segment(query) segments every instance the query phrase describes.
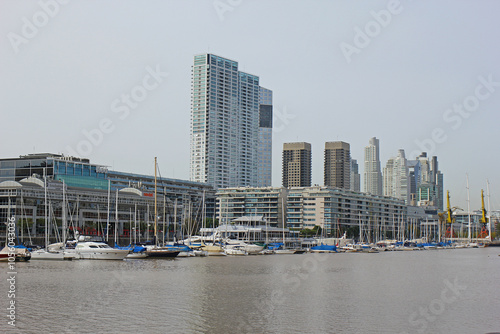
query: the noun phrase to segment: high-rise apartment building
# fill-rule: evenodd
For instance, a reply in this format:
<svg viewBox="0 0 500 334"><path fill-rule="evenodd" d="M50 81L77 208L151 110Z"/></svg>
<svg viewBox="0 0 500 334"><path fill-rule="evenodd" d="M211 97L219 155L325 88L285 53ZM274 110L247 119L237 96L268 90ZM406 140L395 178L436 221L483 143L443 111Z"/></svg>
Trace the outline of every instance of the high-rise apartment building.
<svg viewBox="0 0 500 334"><path fill-rule="evenodd" d="M237 62L211 54L195 55L192 70L191 114L190 171L190 180L207 183L216 188L247 186L258 186L258 180L260 104L259 99L260 94L259 77L239 71Z"/></svg>
<svg viewBox="0 0 500 334"><path fill-rule="evenodd" d="M257 182L258 187L266 187L271 186L272 180L272 132L273 118L272 95L272 91L266 88L260 87L259 96L259 136L258 159Z"/></svg>
<svg viewBox="0 0 500 334"><path fill-rule="evenodd" d="M369 140L369 145L365 147L365 151L364 172L364 191L371 194L376 195L382 195L382 178L380 162L379 153L379 141L375 136Z"/></svg>
<svg viewBox="0 0 500 334"><path fill-rule="evenodd" d="M282 175L283 187L307 187L311 186L311 160L312 158L311 143L299 142L297 143L284 143L283 147L282 168Z"/></svg>
<svg viewBox="0 0 500 334"><path fill-rule="evenodd" d="M324 185L328 187L334 187L346 189L350 189L351 163L350 148L350 144L340 141L335 142L325 142L324 165Z"/></svg>
<svg viewBox="0 0 500 334"><path fill-rule="evenodd" d="M360 181L359 166L356 159L351 159L351 167L350 186L350 190L358 192L360 191Z"/></svg>
<svg viewBox="0 0 500 334"><path fill-rule="evenodd" d="M383 174L383 191L384 196L388 196L397 198L405 201L405 203L409 203L409 170L407 161L404 150L400 149L397 157L393 157L388 160Z"/></svg>

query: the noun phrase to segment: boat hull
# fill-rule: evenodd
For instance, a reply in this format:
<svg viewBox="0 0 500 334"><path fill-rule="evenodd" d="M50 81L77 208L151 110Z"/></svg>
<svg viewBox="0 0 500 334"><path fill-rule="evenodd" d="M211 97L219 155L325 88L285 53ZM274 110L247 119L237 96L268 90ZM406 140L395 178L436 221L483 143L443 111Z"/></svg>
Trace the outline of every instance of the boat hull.
<svg viewBox="0 0 500 334"><path fill-rule="evenodd" d="M180 252L181 251L177 251L158 249L153 249L149 250L149 248L146 252L148 258L174 258L178 256Z"/></svg>
<svg viewBox="0 0 500 334"><path fill-rule="evenodd" d="M148 255L144 252L140 252L138 253L130 253L124 258L129 259L140 259L148 257L146 256Z"/></svg>
<svg viewBox="0 0 500 334"><path fill-rule="evenodd" d="M125 250L121 250L115 249L117 250L109 251L101 251L97 252L89 251L77 251L77 254L79 259L90 260L123 260L129 253L129 251Z"/></svg>
<svg viewBox="0 0 500 334"><path fill-rule="evenodd" d="M204 250L193 250L193 254L198 257L203 257L208 256L208 252Z"/></svg>
<svg viewBox="0 0 500 334"><path fill-rule="evenodd" d="M15 257L15 262L25 262L30 260L31 258L31 253L25 248L13 248L13 253L11 253L11 251L8 246L5 246L0 252L0 261L9 261L9 257L14 255Z"/></svg>
<svg viewBox="0 0 500 334"><path fill-rule="evenodd" d="M192 252L194 251L183 251L179 253L177 257L193 257L196 255Z"/></svg>
<svg viewBox="0 0 500 334"><path fill-rule="evenodd" d="M48 260L63 261L64 259L64 253L62 252L48 252L44 250L36 250L38 251L33 251L31 254L31 259L34 260Z"/></svg>
<svg viewBox="0 0 500 334"><path fill-rule="evenodd" d="M279 255L288 254L294 254L295 252L295 250L289 249L278 249L273 252L276 254L281 254Z"/></svg>
<svg viewBox="0 0 500 334"><path fill-rule="evenodd" d="M226 255L222 247L213 245L202 245L201 248L201 250L206 251L208 256L224 256Z"/></svg>
<svg viewBox="0 0 500 334"><path fill-rule="evenodd" d="M248 255L247 251L245 249L241 248L227 248L223 251L227 254L225 255L238 256L244 256Z"/></svg>

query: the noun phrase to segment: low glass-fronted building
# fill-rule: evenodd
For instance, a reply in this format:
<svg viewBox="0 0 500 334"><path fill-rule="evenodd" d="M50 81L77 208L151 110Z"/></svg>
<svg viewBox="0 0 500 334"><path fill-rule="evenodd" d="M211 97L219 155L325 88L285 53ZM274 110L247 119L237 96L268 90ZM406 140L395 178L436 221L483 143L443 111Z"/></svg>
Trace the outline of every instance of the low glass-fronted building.
<svg viewBox="0 0 500 334"><path fill-rule="evenodd" d="M106 166L91 163L88 159L84 159L53 154L32 154L16 158L0 159L0 219L5 222L8 217L15 216L24 227L18 231L31 236L38 236L44 228L45 217L60 228L62 216L62 189L64 184L67 191L66 198L67 202L68 224L71 218L74 227L82 230L91 229L102 232L105 227L113 226L112 230L107 233L130 236L130 221L137 221L149 224L154 221L154 204L155 182L154 176L129 173L109 170ZM157 181L157 203L158 221L176 225L172 227L180 231L181 225L188 221L192 226L201 222L202 217L214 217L215 190L207 184L159 177ZM5 224L0 227L0 235L4 234ZM45 182L47 186L47 200L45 200ZM53 228L51 235L58 229ZM149 231L145 226L144 231Z"/></svg>

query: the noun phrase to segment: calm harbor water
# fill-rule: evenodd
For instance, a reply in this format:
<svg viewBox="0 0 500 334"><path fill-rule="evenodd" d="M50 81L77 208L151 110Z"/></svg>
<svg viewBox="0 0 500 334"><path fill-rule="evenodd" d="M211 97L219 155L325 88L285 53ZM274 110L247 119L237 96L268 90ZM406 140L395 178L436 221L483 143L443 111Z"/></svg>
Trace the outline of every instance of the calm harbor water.
<svg viewBox="0 0 500 334"><path fill-rule="evenodd" d="M70 262L32 261L25 263L16 263L16 328L9 327L6 315L0 324L0 333L484 333L500 331L499 300L500 248L486 248L403 252L387 252L375 254L315 254L232 257L182 258L173 260L75 261ZM7 263L0 263L3 278L0 284L2 309L7 316Z"/></svg>

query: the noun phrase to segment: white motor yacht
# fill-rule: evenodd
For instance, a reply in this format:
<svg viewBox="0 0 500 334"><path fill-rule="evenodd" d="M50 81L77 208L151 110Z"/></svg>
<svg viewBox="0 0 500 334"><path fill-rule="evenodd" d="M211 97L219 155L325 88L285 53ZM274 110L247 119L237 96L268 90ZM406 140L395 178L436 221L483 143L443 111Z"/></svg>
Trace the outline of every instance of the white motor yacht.
<svg viewBox="0 0 500 334"><path fill-rule="evenodd" d="M129 254L130 250L113 248L103 242L83 241L85 242L78 242L75 248L76 255L81 259L111 260L122 260Z"/></svg>

